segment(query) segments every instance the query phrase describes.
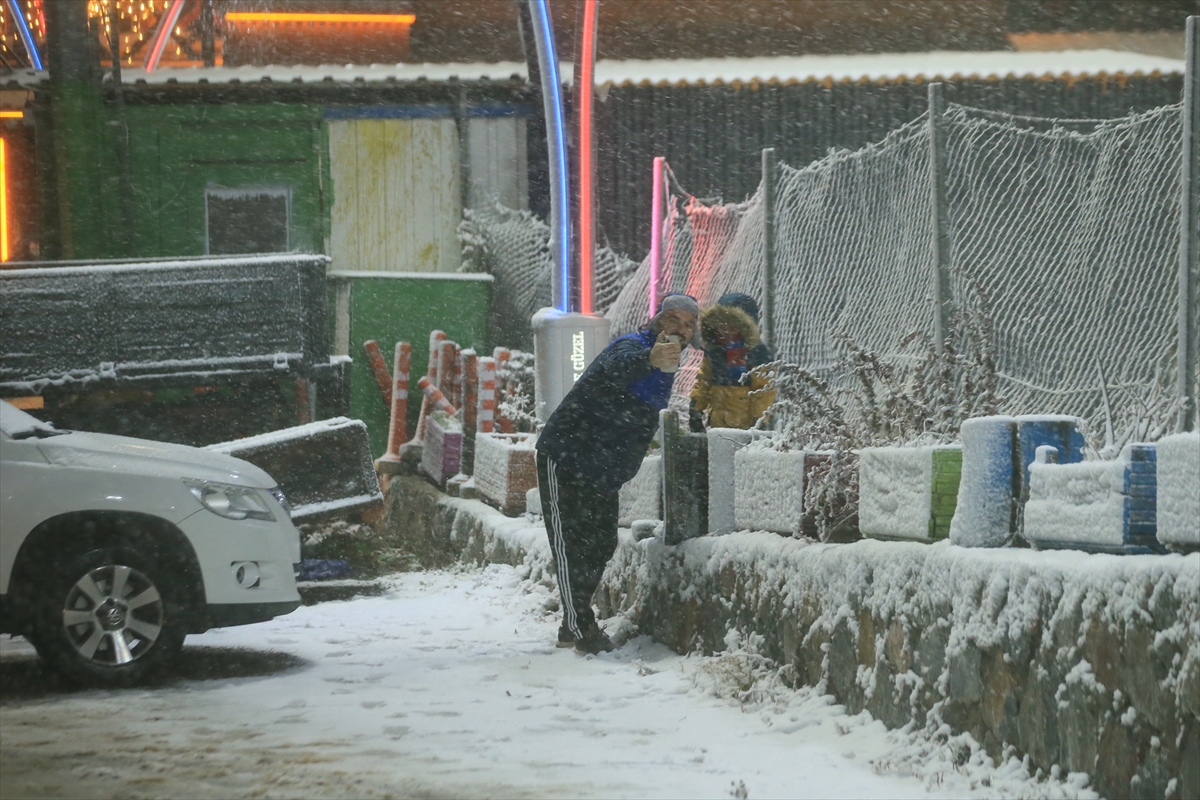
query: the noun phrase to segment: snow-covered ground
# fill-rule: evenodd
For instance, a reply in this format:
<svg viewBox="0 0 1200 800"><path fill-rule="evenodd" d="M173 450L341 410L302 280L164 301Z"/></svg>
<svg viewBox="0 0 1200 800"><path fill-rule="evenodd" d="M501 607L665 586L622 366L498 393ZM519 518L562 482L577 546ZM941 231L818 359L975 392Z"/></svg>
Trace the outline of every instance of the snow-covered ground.
<svg viewBox="0 0 1200 800"><path fill-rule="evenodd" d="M549 588L522 578L519 569L495 565L482 570L406 573L390 577L385 595L309 606L267 624L219 630L188 638L180 677L155 689L62 693L40 676L28 645L21 638L0 640L0 796L9 797L731 797L1093 797L1082 775L1034 782L1015 759L998 768L961 736L939 743L920 734L889 731L865 714L849 717L825 694L786 688L749 647L730 636L730 652L716 657L680 656L642 636L631 639L615 653L587 658L554 646L557 621ZM614 618L608 628L620 637L629 624Z"/></svg>

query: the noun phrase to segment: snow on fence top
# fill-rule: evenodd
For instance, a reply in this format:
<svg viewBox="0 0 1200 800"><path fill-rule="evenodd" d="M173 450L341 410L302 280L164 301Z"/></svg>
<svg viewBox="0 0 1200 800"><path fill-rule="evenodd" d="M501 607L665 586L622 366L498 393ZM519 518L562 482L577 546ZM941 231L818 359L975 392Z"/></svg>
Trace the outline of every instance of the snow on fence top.
<svg viewBox="0 0 1200 800"><path fill-rule="evenodd" d="M898 81L908 79L992 79L1010 77L1069 77L1183 73L1183 60L1126 51L1098 49L1051 52L1037 51L947 51L743 58L598 60L595 81L601 86L830 81ZM162 67L149 74L138 73L134 83L219 83L392 81L397 82L464 80L526 81L526 64L519 62L487 63L398 64L291 66L278 65L223 67ZM18 70L9 77L10 82L30 86L48 79L47 71ZM561 73L566 84L573 81L573 63L561 62Z"/></svg>

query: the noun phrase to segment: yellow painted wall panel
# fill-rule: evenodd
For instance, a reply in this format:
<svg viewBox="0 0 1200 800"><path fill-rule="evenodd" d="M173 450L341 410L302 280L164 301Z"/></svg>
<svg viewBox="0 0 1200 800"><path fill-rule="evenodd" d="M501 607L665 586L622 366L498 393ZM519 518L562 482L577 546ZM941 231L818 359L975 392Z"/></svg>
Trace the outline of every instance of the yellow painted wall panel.
<svg viewBox="0 0 1200 800"><path fill-rule="evenodd" d="M389 271L454 271L462 259L456 231L461 215L461 206L457 128L454 119L366 119L330 122L331 169L336 185L331 251L337 269Z"/></svg>

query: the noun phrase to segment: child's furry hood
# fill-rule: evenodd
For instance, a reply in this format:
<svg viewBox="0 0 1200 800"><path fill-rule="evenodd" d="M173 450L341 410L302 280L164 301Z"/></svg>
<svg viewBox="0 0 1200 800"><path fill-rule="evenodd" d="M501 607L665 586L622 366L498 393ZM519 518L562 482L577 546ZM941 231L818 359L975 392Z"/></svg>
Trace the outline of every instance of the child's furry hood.
<svg viewBox="0 0 1200 800"><path fill-rule="evenodd" d="M715 305L701 311L699 328L705 349L719 347L717 332L719 327L726 325L733 327L739 331L747 348L752 348L760 344L761 338L758 326L750 315L740 308L733 306Z"/></svg>

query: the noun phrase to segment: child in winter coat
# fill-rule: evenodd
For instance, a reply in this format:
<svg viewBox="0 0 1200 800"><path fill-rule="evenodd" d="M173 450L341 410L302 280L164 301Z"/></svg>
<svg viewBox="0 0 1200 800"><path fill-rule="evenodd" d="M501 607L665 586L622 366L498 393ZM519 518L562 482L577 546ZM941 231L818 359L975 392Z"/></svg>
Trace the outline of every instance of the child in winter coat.
<svg viewBox="0 0 1200 800"><path fill-rule="evenodd" d="M758 324L759 309L755 299L743 293L728 293L701 313L699 326L705 355L691 394L691 426L693 430L704 430L703 415L707 411L707 427L750 429L774 401L774 391L767 389L767 379L752 370L775 359L772 351L761 339Z"/></svg>

